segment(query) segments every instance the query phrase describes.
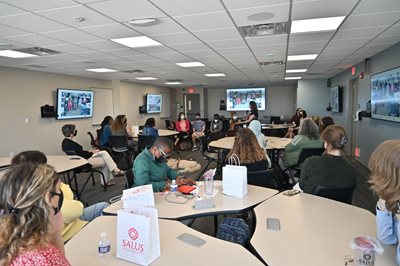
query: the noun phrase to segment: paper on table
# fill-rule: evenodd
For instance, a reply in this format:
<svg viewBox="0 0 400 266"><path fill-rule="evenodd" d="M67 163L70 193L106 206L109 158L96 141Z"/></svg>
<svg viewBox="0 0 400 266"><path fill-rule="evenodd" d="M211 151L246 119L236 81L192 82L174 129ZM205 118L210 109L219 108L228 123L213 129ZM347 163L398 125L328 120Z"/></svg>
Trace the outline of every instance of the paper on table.
<svg viewBox="0 0 400 266"><path fill-rule="evenodd" d="M123 190L123 195L121 199L123 203L123 208L127 208L139 206L153 206L155 205L154 196L152 185L143 185L145 186L140 186L131 188L129 189Z"/></svg>

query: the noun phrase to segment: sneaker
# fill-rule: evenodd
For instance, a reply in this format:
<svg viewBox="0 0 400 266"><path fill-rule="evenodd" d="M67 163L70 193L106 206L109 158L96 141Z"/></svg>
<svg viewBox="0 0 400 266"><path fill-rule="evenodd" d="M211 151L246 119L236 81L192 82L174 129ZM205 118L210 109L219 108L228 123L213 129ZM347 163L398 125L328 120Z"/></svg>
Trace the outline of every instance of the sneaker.
<svg viewBox="0 0 400 266"><path fill-rule="evenodd" d="M196 151L197 149L197 147L195 145L192 149L192 151Z"/></svg>

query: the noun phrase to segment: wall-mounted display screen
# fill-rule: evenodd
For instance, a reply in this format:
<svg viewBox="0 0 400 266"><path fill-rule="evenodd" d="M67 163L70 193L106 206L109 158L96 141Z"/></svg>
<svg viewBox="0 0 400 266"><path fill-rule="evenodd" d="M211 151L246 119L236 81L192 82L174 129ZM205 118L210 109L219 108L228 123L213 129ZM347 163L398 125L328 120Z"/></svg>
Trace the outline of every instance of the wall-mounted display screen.
<svg viewBox="0 0 400 266"><path fill-rule="evenodd" d="M265 88L230 88L226 90L227 96L227 111L240 111L249 110L249 101L255 101L259 110L265 110L266 95Z"/></svg>
<svg viewBox="0 0 400 266"><path fill-rule="evenodd" d="M394 69L372 75L371 78L371 114L372 118L387 120L391 121L400 122L400 90L399 86L400 74L400 67Z"/></svg>
<svg viewBox="0 0 400 266"><path fill-rule="evenodd" d="M57 119L69 119L84 118L88 118L93 116L93 99L94 95L93 91L81 90L57 89Z"/></svg>
<svg viewBox="0 0 400 266"><path fill-rule="evenodd" d="M146 99L146 109L147 113L159 113L161 112L162 104L162 95L156 94L147 94Z"/></svg>

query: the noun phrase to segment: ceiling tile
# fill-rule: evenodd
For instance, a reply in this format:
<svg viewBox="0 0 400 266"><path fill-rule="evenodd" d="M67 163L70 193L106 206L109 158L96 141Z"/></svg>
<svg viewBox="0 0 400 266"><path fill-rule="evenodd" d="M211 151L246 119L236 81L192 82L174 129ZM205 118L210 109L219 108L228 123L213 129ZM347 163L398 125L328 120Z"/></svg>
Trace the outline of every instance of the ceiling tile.
<svg viewBox="0 0 400 266"><path fill-rule="evenodd" d="M30 11L35 11L49 9L78 5L75 1L71 0L59 0L55 1L41 0L2 0L2 1L10 4L16 7Z"/></svg>
<svg viewBox="0 0 400 266"><path fill-rule="evenodd" d="M394 25L389 28L384 32L380 35L380 37L391 36L400 36L400 23L398 23Z"/></svg>
<svg viewBox="0 0 400 266"><path fill-rule="evenodd" d="M289 50L302 50L313 49L320 50L326 45L327 41L324 41L320 42L304 42L298 43L300 42L293 43L289 42Z"/></svg>
<svg viewBox="0 0 400 266"><path fill-rule="evenodd" d="M383 0L379 1L371 0L362 0L353 12L353 15L362 14L378 13L397 10L400 10L400 4L398 0Z"/></svg>
<svg viewBox="0 0 400 266"><path fill-rule="evenodd" d="M282 34L278 35L274 35L258 37L245 38L250 47L255 47L271 45L286 45L287 41L287 34Z"/></svg>
<svg viewBox="0 0 400 266"><path fill-rule="evenodd" d="M186 43L176 44L170 44L163 42L166 44L170 47L178 51L184 52L188 51L205 50L210 48L205 44L201 42Z"/></svg>
<svg viewBox="0 0 400 266"><path fill-rule="evenodd" d="M62 30L68 28L67 26L61 24L42 17L32 13L27 13L19 15L4 17L0 17L0 24L4 24L18 29L30 32L39 33L43 32L50 31Z"/></svg>
<svg viewBox="0 0 400 266"><path fill-rule="evenodd" d="M229 10L229 14L230 13L237 26L243 26L263 24L265 23L284 22L288 21L289 15L290 3L285 3L287 4L282 4L263 6L252 8ZM272 13L275 15L271 19L254 21L255 20L248 20L248 16L258 13L262 13L264 12Z"/></svg>
<svg viewBox="0 0 400 266"><path fill-rule="evenodd" d="M142 35L138 33L132 29L126 26L122 25L118 23L114 23L116 24L100 25L90 27L86 27L78 28L81 30L104 39L111 39L118 38L133 37L140 36Z"/></svg>
<svg viewBox="0 0 400 266"><path fill-rule="evenodd" d="M171 46L171 45L187 43L194 43L199 42L199 40L188 32L184 32L180 33L166 34L160 35L156 35L149 37L165 45Z"/></svg>
<svg viewBox="0 0 400 266"><path fill-rule="evenodd" d="M61 41L46 37L36 34L30 34L26 35L10 37L6 37L3 39L12 40L23 42L29 44L33 46L40 46L51 45L64 44Z"/></svg>
<svg viewBox="0 0 400 266"><path fill-rule="evenodd" d="M165 17L166 15L146 0L134 0L136 1L128 0L115 0L111 1L90 3L87 5L99 12L120 22L127 22L133 19L150 18L154 18Z"/></svg>
<svg viewBox="0 0 400 266"><path fill-rule="evenodd" d="M283 45L269 45L257 47L252 47L251 50L255 53L286 53L286 51L287 45L285 44Z"/></svg>
<svg viewBox="0 0 400 266"><path fill-rule="evenodd" d="M208 30L196 31L193 32L197 37L206 42L209 41L213 41L231 39L237 39L242 38L238 31L236 27L232 27L230 28L212 29Z"/></svg>
<svg viewBox="0 0 400 266"><path fill-rule="evenodd" d="M52 49L63 53L67 53L82 52L86 52L90 50L88 49L80 46L69 44L64 44L60 45L45 45L42 47Z"/></svg>
<svg viewBox="0 0 400 266"><path fill-rule="evenodd" d="M182 26L191 31L204 30L212 29L225 28L233 27L234 25L231 20L227 13L223 11L224 12L217 12L202 14L193 15L185 16L178 16L173 18L178 21Z"/></svg>
<svg viewBox="0 0 400 266"><path fill-rule="evenodd" d="M301 43L303 42L326 41L330 40L332 36L333 36L335 32L333 31L329 32L318 32L308 33L290 34L289 37L289 43Z"/></svg>
<svg viewBox="0 0 400 266"><path fill-rule="evenodd" d="M0 43L7 44L12 46L11 48L13 49L26 48L30 46L29 44L24 43L13 40L8 39L8 40L0 38Z"/></svg>
<svg viewBox="0 0 400 266"><path fill-rule="evenodd" d="M92 50L96 50L101 51L115 49L121 49L121 45L111 41L101 40L102 41L97 41L83 42L79 43L79 46L85 47Z"/></svg>
<svg viewBox="0 0 400 266"><path fill-rule="evenodd" d="M80 43L94 41L100 41L101 39L97 37L79 30L73 29L70 29L66 30L58 31L43 33L43 35L59 40L63 41L67 43L71 43L75 44Z"/></svg>
<svg viewBox="0 0 400 266"><path fill-rule="evenodd" d="M80 5L78 6L60 8L48 10L38 12L36 13L40 15L61 23L77 28L80 27L90 26L113 23L114 21L84 6ZM75 18L84 18L84 20L80 22L76 22Z"/></svg>
<svg viewBox="0 0 400 266"><path fill-rule="evenodd" d="M380 13L364 15L353 15L347 18L346 20L341 27L341 29L348 29L367 28L381 26L389 26L396 22L400 16L400 11L393 11L395 12Z"/></svg>
<svg viewBox="0 0 400 266"><path fill-rule="evenodd" d="M174 16L189 15L194 14L207 13L225 10L219 1L211 0L167 0L169 1L161 0L151 0L155 4L166 13L170 16Z"/></svg>
<svg viewBox="0 0 400 266"><path fill-rule="evenodd" d="M381 27L371 27L367 28L351 29L342 29L337 32L334 38L334 40L346 39L367 38L372 38L374 37L386 29L388 27L383 26Z"/></svg>
<svg viewBox="0 0 400 266"><path fill-rule="evenodd" d="M214 49L219 49L230 48L228 49L235 48L244 48L247 50L249 49L243 39L234 39L232 40L227 40L211 41L207 42L208 45Z"/></svg>
<svg viewBox="0 0 400 266"><path fill-rule="evenodd" d="M20 30L4 25L1 25L0 23L0 37L7 37L19 35L23 35L28 33L28 32Z"/></svg>
<svg viewBox="0 0 400 266"><path fill-rule="evenodd" d="M239 0L223 0L224 3L229 10L234 9L238 9L251 8L260 6L264 6L266 5L266 1L264 0L245 0L247 1ZM287 0L268 0L268 4L270 5L281 4L287 4L291 1Z"/></svg>
<svg viewBox="0 0 400 266"><path fill-rule="evenodd" d="M334 1L321 0L317 1L294 1L292 8L292 20L298 20L318 18L326 17L341 16L347 16L356 4L357 4L358 0L336 0Z"/></svg>
<svg viewBox="0 0 400 266"><path fill-rule="evenodd" d="M0 17L5 16L13 15L17 14L26 13L26 11L9 5L5 3L0 2Z"/></svg>

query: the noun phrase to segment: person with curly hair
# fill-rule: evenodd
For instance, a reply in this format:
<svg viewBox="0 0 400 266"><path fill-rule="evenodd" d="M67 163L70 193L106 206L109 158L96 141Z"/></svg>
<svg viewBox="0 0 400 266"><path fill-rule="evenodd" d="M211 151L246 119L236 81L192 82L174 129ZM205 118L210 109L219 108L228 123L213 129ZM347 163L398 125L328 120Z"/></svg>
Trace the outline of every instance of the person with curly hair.
<svg viewBox="0 0 400 266"><path fill-rule="evenodd" d="M0 180L0 265L23 266L39 266L43 265L66 266L70 265L64 254L64 244L61 234L63 222L63 217L60 211L63 201L63 195L60 189L61 182L53 167L43 164L37 164L24 162L10 168Z"/></svg>
<svg viewBox="0 0 400 266"><path fill-rule="evenodd" d="M236 155L239 159L241 166L246 166L248 172L259 171L268 169L268 165L269 165L265 151L261 148L255 135L249 128L243 128L238 131L236 135L235 140L233 147L229 153L228 152L227 158L231 157L232 155Z"/></svg>
<svg viewBox="0 0 400 266"><path fill-rule="evenodd" d="M400 229L399 225L400 213L400 139L392 140L388 140L379 145L372 154L369 161L369 167L371 171L370 179L370 183L373 189L379 198L376 210L377 234L378 238L382 243L390 245L397 245L397 251L396 260L398 265L400 265L400 248L399 239Z"/></svg>

